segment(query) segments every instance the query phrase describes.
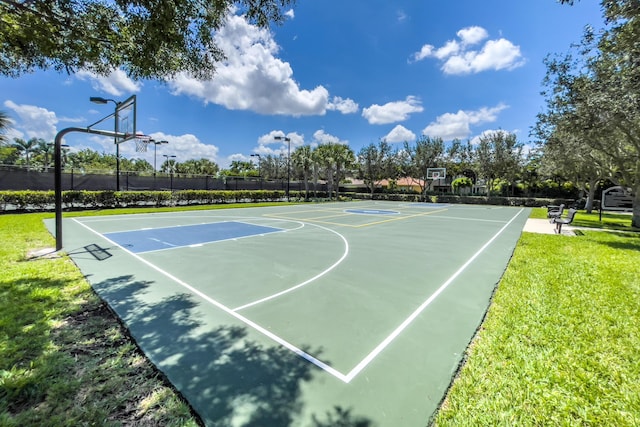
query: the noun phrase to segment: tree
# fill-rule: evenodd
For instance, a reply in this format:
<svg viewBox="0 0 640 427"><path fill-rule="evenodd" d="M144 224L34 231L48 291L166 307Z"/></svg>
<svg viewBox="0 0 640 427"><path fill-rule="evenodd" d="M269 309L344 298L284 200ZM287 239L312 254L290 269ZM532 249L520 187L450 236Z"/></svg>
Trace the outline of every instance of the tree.
<svg viewBox="0 0 640 427"><path fill-rule="evenodd" d="M166 159L162 164L159 170L163 173L171 174L176 173L179 167L179 163L175 162L177 161L173 159Z"/></svg>
<svg viewBox="0 0 640 427"><path fill-rule="evenodd" d="M475 181L476 177L476 173L472 169L473 167L474 151L473 147L470 141L464 143L458 139L454 139L446 149L444 161L444 166L447 170L447 174L454 177L461 175L463 175Z"/></svg>
<svg viewBox="0 0 640 427"><path fill-rule="evenodd" d="M359 174L362 179L369 190L372 198L374 193L376 184L384 179L396 178L398 170L395 163L396 157L392 150L391 145L384 140L380 140L377 144L371 143L360 150L357 157L359 169Z"/></svg>
<svg viewBox="0 0 640 427"><path fill-rule="evenodd" d="M518 173L520 172L523 161L522 156L522 144L518 142L515 134L503 131L494 131L483 134L480 138L475 150L477 165L479 171L479 175L485 179L487 186L488 195L491 196L491 191L497 179L503 179L513 184Z"/></svg>
<svg viewBox="0 0 640 427"><path fill-rule="evenodd" d="M442 162L445 148L442 138L432 138L424 135L415 141L415 145L411 145L405 141L405 150L406 156L405 173L410 177L416 180L421 189L424 201L426 199L426 194L428 187L427 169L439 167Z"/></svg>
<svg viewBox="0 0 640 427"><path fill-rule="evenodd" d="M582 142L609 160L609 172L614 182L631 188L634 195L632 225L640 228L640 46L637 42L640 31L640 10L636 0L602 1L603 8L608 26L596 35L592 29L586 30L576 53L567 55L563 58L548 61L545 82L549 89L544 93L547 103L547 110L544 115L547 124L551 129L561 126L583 136Z"/></svg>
<svg viewBox="0 0 640 427"><path fill-rule="evenodd" d="M335 189L336 199L339 197L339 185L341 180L344 179L346 171L350 169L355 161L355 155L351 149L347 144L328 143L319 145L315 151L315 158L318 163L320 171L324 176L327 181L329 193L330 200Z"/></svg>
<svg viewBox="0 0 640 427"><path fill-rule="evenodd" d="M220 169L218 165L210 160L205 158L202 158L198 160L191 159L179 164L179 168L178 173L190 174L197 175L217 175Z"/></svg>
<svg viewBox="0 0 640 427"><path fill-rule="evenodd" d="M43 139L38 139L37 144L34 150L34 161L40 165L41 165L44 171L48 171L49 168L53 159L54 147L53 142L48 142Z"/></svg>
<svg viewBox="0 0 640 427"><path fill-rule="evenodd" d="M11 123L11 122L8 116L5 112L1 111L0 112L0 144L2 144L7 142L7 138L5 134Z"/></svg>
<svg viewBox="0 0 640 427"><path fill-rule="evenodd" d="M313 165L313 160L312 151L311 147L307 145L303 145L296 148L292 154L292 161L295 168L301 172L303 177L305 189L305 200L309 200L309 179Z"/></svg>
<svg viewBox="0 0 640 427"><path fill-rule="evenodd" d="M209 1L187 0L123 0L113 1L91 0L0 0L0 74L14 77L39 69L53 69L70 73L83 69L104 75L122 67L132 78L151 78L164 79L184 71L200 78L210 78L214 73L216 63L224 59L224 54L215 42L214 35L225 23L225 17L234 7L251 22L261 27L267 27L271 22L280 23L284 21L284 7L294 4L295 0L229 0Z"/></svg>
<svg viewBox="0 0 640 427"><path fill-rule="evenodd" d="M40 141L36 138L32 138L26 141L20 138L15 138L14 141L13 147L16 148L19 153L24 153L25 160L27 169L31 168L30 167L30 161L31 153L35 150L37 146Z"/></svg>
<svg viewBox="0 0 640 427"><path fill-rule="evenodd" d="M586 140L590 136L581 129L573 129L569 123L558 122L555 126L549 128L551 133L546 134L544 125L547 117L543 114L539 114L537 123L533 131L544 143L540 146L541 158L541 170L551 177L559 172L566 178L573 182L581 192L587 194L586 207L587 212L591 213L594 200L596 187L599 181L606 178L610 178L611 165L608 157L590 147Z"/></svg>
<svg viewBox="0 0 640 427"><path fill-rule="evenodd" d="M12 165L15 164L19 157L18 150L14 147L9 146L4 144L0 144L0 164Z"/></svg>
<svg viewBox="0 0 640 427"><path fill-rule="evenodd" d="M226 174L229 176L248 176L251 172L256 171L256 166L253 162L249 161L243 161L235 160L232 161L229 169L228 169Z"/></svg>
<svg viewBox="0 0 640 427"><path fill-rule="evenodd" d="M121 164L120 168L124 171L142 173L153 173L154 170L152 165L146 160L142 159L131 159L121 158Z"/></svg>

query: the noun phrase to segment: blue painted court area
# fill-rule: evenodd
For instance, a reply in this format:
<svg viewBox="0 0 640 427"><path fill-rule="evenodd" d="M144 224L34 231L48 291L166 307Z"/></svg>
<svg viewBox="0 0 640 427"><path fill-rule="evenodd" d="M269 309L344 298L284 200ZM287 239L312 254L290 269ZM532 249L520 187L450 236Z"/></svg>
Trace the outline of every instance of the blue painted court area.
<svg viewBox="0 0 640 427"><path fill-rule="evenodd" d="M136 230L103 234L108 239L134 253L141 253L209 243L283 231L282 229L234 221L219 222L203 224Z"/></svg>

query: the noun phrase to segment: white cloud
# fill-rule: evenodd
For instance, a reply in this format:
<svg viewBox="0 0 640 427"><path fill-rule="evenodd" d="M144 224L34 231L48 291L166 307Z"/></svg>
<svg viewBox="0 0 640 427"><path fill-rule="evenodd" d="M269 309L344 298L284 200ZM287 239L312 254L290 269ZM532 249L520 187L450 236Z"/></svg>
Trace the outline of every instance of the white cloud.
<svg viewBox="0 0 640 427"><path fill-rule="evenodd" d="M383 139L390 143L398 143L408 141L412 141L416 139L416 135L411 131L401 125L396 125L387 135L382 138Z"/></svg>
<svg viewBox="0 0 640 427"><path fill-rule="evenodd" d="M371 124L386 124L408 120L410 114L420 112L424 110L419 99L413 96L409 96L403 101L398 101L392 102L382 105L374 104L367 108L363 108L362 116Z"/></svg>
<svg viewBox="0 0 640 427"><path fill-rule="evenodd" d="M515 45L510 41L504 38L486 41L478 51L470 48L489 37L487 31L481 27L474 26L461 29L457 33L459 40L450 40L442 47L437 49L431 45L425 45L417 52L412 55L409 62L419 61L429 57L434 57L443 62L441 69L446 74L455 75L477 73L489 70L511 70L524 65L525 61L520 51L520 47Z"/></svg>
<svg viewBox="0 0 640 427"><path fill-rule="evenodd" d="M410 60L409 62L418 61L419 61L428 57L432 56L434 51L434 47L435 46L426 44L422 46L421 50L417 52L412 55L412 59L413 61Z"/></svg>
<svg viewBox="0 0 640 427"><path fill-rule="evenodd" d="M478 110L472 111L466 111L460 110L456 113L446 113L437 117L435 122L430 123L422 132L424 135L432 137L439 137L446 141L452 140L457 138L460 139L468 138L471 134L471 126L496 121L499 113L509 107L503 103L491 108L484 107Z"/></svg>
<svg viewBox="0 0 640 427"><path fill-rule="evenodd" d="M153 166L155 160L158 167L165 161L164 155L175 155L176 162L183 162L192 159L199 159L204 158L217 163L222 160L218 158L219 148L215 145L202 142L199 138L192 134L174 135L167 134L159 132L148 135L153 139L157 141L168 141L168 144L159 144L157 147L152 144L148 145L146 152L138 153L134 141L130 141L120 144L120 155L127 158L145 159ZM103 146L105 152L113 152L113 140L108 138L100 138L99 144Z"/></svg>
<svg viewBox="0 0 640 427"><path fill-rule="evenodd" d="M327 133L321 129L314 132L313 137L313 143L318 144L326 144L330 143L339 144L348 144L348 141L344 141L337 137L333 135Z"/></svg>
<svg viewBox="0 0 640 427"><path fill-rule="evenodd" d="M287 155L289 148L289 143L291 151L294 151L296 147L304 144L304 136L294 132L286 134L280 130L273 130L267 134L263 135L258 138L258 147L253 150L254 153L262 155L273 155L277 156L282 155ZM284 137L289 138L291 141L285 141ZM271 145L277 146L274 149ZM277 137L281 139L276 139Z"/></svg>
<svg viewBox="0 0 640 427"><path fill-rule="evenodd" d="M315 115L324 115L329 105L329 94L326 88L319 86L312 89L301 89L293 77L293 71L290 64L276 57L279 47L268 30L251 25L242 16L230 15L226 18L226 24L215 36L216 43L226 54L228 60L218 65L215 76L211 80L199 81L185 74L181 74L168 82L173 95L187 95L202 99L206 103L215 103L232 110L248 110L263 114L274 114L298 116Z"/></svg>
<svg viewBox="0 0 640 427"><path fill-rule="evenodd" d="M290 19L294 19L295 18L295 14L293 9L290 9L283 14Z"/></svg>
<svg viewBox="0 0 640 427"><path fill-rule="evenodd" d="M348 114L355 113L359 111L359 105L351 99L347 98L347 100L337 96L334 96L332 100L327 105L327 110L337 110L344 114Z"/></svg>
<svg viewBox="0 0 640 427"><path fill-rule="evenodd" d="M432 54L434 56L438 59L442 60L455 55L461 51L462 47L457 41L448 41L444 46L434 51Z"/></svg>
<svg viewBox="0 0 640 427"><path fill-rule="evenodd" d="M55 113L44 108L31 105L19 105L10 100L4 101L4 106L12 111L16 114L18 119L14 123L14 135L20 134L25 135L27 139L36 138L41 138L47 141L54 141L57 132L56 126L59 121ZM17 136L10 136L12 138Z"/></svg>
<svg viewBox="0 0 640 427"><path fill-rule="evenodd" d="M463 28L456 33L457 35L462 41L464 45L472 45L476 44L485 39L489 36L487 31L483 28L478 26L473 26L471 27Z"/></svg>
<svg viewBox="0 0 640 427"><path fill-rule="evenodd" d="M132 93L136 93L140 91L142 84L134 81L128 77L124 71L117 69L107 76L101 76L85 70L78 71L75 75L78 79L90 81L92 86L96 91L105 92L113 96L124 96Z"/></svg>

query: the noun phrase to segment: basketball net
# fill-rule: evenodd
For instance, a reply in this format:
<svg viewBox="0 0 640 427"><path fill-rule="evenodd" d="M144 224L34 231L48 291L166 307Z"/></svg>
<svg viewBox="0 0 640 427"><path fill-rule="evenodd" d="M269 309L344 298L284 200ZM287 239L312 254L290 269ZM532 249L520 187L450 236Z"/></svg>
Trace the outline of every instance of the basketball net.
<svg viewBox="0 0 640 427"><path fill-rule="evenodd" d="M134 139L136 147L136 152L140 153L145 152L147 152L148 145L151 143L151 138L147 137L137 137Z"/></svg>

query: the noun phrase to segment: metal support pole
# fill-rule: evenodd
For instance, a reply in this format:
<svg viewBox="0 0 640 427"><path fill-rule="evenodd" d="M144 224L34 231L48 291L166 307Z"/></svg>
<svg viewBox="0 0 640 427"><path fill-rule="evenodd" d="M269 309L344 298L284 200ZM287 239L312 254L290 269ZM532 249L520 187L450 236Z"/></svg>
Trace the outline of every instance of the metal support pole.
<svg viewBox="0 0 640 427"><path fill-rule="evenodd" d="M76 132L116 137L120 135L113 132L94 130L87 128L70 127L62 130L56 134L54 142L54 190L55 212L55 227L56 251L60 251L63 247L62 232L62 170L61 153L62 139L67 133Z"/></svg>

